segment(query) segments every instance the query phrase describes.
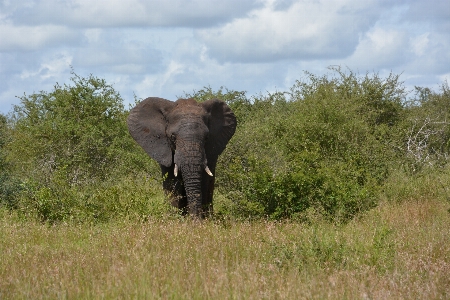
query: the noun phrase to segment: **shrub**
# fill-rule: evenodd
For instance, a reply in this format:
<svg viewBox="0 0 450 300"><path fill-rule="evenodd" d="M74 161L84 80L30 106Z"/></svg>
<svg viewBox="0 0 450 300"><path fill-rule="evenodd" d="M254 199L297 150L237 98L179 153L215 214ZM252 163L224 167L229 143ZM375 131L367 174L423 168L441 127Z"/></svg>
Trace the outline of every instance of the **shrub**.
<svg viewBox="0 0 450 300"><path fill-rule="evenodd" d="M129 135L125 121L127 114L123 106L123 101L119 94L104 80L91 76L84 78L72 73L72 85L61 86L56 84L53 91L49 92L44 91L27 96L20 97L21 104L15 106L12 118L13 123L12 140L9 146L9 155L16 163L16 171L26 178L30 176L40 184L48 184L52 179L53 174L62 170L67 177L65 181L70 184L88 184L97 180L107 180L114 172L127 173L150 166L143 152L137 152L137 146Z"/></svg>
<svg viewBox="0 0 450 300"><path fill-rule="evenodd" d="M376 194L387 177L394 162L399 159L395 146L397 142L397 127L402 118L404 90L397 76L392 75L382 80L378 75L359 77L352 73L345 73L338 69L334 69L337 76L331 77L327 76L319 77L309 74L306 82L297 82L288 93L277 93L252 99L251 106L246 106L246 119L243 124L239 123L237 131L220 161L222 166L218 168L218 173L221 178L218 182L219 190L236 200L237 206L242 205L245 212L249 203L257 203L252 207L263 207L263 215L276 219L298 217L303 219L306 211L311 207L330 219L345 221L359 212L367 210L376 204Z"/></svg>
<svg viewBox="0 0 450 300"><path fill-rule="evenodd" d="M16 208L17 204L17 195L21 190L21 186L19 180L13 176L11 169L12 168L11 163L8 162L6 156L7 156L7 152L5 148L6 144L10 141L9 135L9 131L7 127L7 118L0 114L0 206L5 205L8 209Z"/></svg>
<svg viewBox="0 0 450 300"><path fill-rule="evenodd" d="M22 212L33 212L42 220L52 222L73 220L108 220L117 216L149 214L147 200L155 194L154 185L144 188L141 178L146 171L149 178L159 177L159 167L141 150L128 133L125 121L128 113L123 106L123 101L119 94L103 80L91 75L85 78L72 73L71 84L62 86L56 83L53 91L49 92L44 91L27 96L20 97L20 104L15 106L11 118L10 130L12 139L3 147L9 160L14 162L12 171L21 181L24 188L14 202ZM128 187L135 187L138 195L129 191ZM2 184L0 191L4 194L7 186Z"/></svg>
<svg viewBox="0 0 450 300"><path fill-rule="evenodd" d="M450 120L450 89L446 81L440 86L440 92L434 92L427 88L415 87L415 97L409 101L405 111L403 130L404 140L401 149L405 156L405 160L410 171L418 172L427 167L438 167L443 166L447 163L450 156Z"/></svg>
<svg viewBox="0 0 450 300"><path fill-rule="evenodd" d="M21 194L19 211L26 216L34 216L41 221L50 223L61 222L90 223L99 223L106 222L116 219L131 219L143 221L149 218L159 218L171 211L169 204L165 200L158 181L149 177L144 173L139 175L125 176L118 182L107 181L93 185L87 185L81 186L69 185L64 182L55 182L51 185L43 186L30 183L26 185L25 191ZM67 177L62 174L61 179Z"/></svg>
<svg viewBox="0 0 450 300"><path fill-rule="evenodd" d="M376 74L362 76L331 67L331 74L320 76L306 73L305 80L296 82L289 91L256 95L248 99L244 91L232 91L224 88L214 91L209 87L185 96L202 101L212 98L222 99L230 105L238 120L237 130L218 162L216 184L215 209L219 217L246 218L295 219L306 221L317 215L322 219L344 222L376 205L382 199L407 198L418 189L411 187L424 177L446 182L450 140L449 113L450 93L447 83L443 84L439 93L419 87L414 99L406 102L406 93L398 75L391 74L382 79ZM150 216L161 216L171 210L161 194L160 168L129 136L125 121L128 113L119 94L103 80L92 76L83 78L73 73L72 85L55 85L54 90L20 97L21 103L15 107L9 123L2 115L0 126L0 191L1 203L48 222L75 220L81 222L103 222L115 218L132 218L145 219ZM441 189L440 198L446 198L446 189ZM422 177L431 168L433 176Z"/></svg>

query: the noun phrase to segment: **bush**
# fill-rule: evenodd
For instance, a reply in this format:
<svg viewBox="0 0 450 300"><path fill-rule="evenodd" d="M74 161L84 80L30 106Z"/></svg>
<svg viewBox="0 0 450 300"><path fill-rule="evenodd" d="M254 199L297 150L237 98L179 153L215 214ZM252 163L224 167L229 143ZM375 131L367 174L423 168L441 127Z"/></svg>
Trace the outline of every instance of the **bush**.
<svg viewBox="0 0 450 300"><path fill-rule="evenodd" d="M20 105L15 106L12 114L10 127L11 139L3 148L9 160L14 162L12 172L21 180L23 189L19 195L15 194L14 205L24 212L33 212L42 220L51 222L73 220L90 220L101 221L124 215L142 215L149 214L149 204L144 204L150 197L155 195L154 185L144 188L141 178L146 171L149 178L160 178L159 166L145 154L129 135L126 125L127 112L123 106L123 101L119 94L104 80L91 76L84 78L72 73L72 85L55 85L54 90L50 92L42 92L20 97ZM11 188L5 192L8 185L2 184L1 193L7 194ZM139 195L131 192L128 188L134 187ZM0 180L6 181L2 176Z"/></svg>
<svg viewBox="0 0 450 300"><path fill-rule="evenodd" d="M40 184L49 184L54 174L62 170L67 177L65 181L71 185L88 184L98 180L104 181L117 172L125 174L149 167L149 162L143 152L137 152L138 148L128 133L125 121L127 114L123 106L123 101L119 94L102 79L91 76L84 78L72 73L72 85L61 86L56 84L52 92L42 92L20 97L21 104L14 107L12 118L13 123L12 140L9 146L9 155L16 165L16 171L26 178L31 177Z"/></svg>
<svg viewBox="0 0 450 300"><path fill-rule="evenodd" d="M116 219L131 219L144 221L152 217L160 217L172 210L165 200L158 181L151 178L144 174L122 178L119 182L104 182L96 185L74 186L61 182L48 186L43 186L28 184L26 190L21 195L19 211L24 215L37 217L39 220L50 223L61 222L90 223L98 223L107 222Z"/></svg>
<svg viewBox="0 0 450 300"><path fill-rule="evenodd" d="M297 82L288 93L277 93L252 99L251 106L246 106L244 124L239 123L237 131L220 161L222 166L218 168L218 182L219 190L237 201L237 206L248 207L250 202L255 204L249 206L262 208L263 215L276 219L297 217L303 219L306 211L310 208L317 210L329 219L344 221L376 205L377 193L387 177L394 162L399 160L396 146L397 140L397 127L401 120L403 111L404 90L397 76L391 75L383 80L376 75L359 77L352 73L345 73L338 69L333 69L337 75L331 79L327 76L319 77L309 74L306 82Z"/></svg>
<svg viewBox="0 0 450 300"><path fill-rule="evenodd" d="M17 207L17 194L20 193L21 189L20 181L13 176L11 170L12 166L7 160L6 156L7 152L5 148L6 144L10 141L9 132L7 126L7 118L0 114L0 206L5 206L10 209Z"/></svg>
<svg viewBox="0 0 450 300"><path fill-rule="evenodd" d="M381 78L376 74L362 76L331 67L331 74L319 77L306 72L305 81L297 81L289 91L263 94L248 98L244 91L232 91L222 88L215 92L209 87L185 96L202 101L212 98L222 99L230 105L238 120L237 130L218 162L216 182L215 209L218 218L257 218L311 220L311 216L338 222L344 222L373 207L382 199L406 199L417 190L421 195L428 185L418 190L420 177L447 183L450 131L447 121L450 116L450 93L447 83L443 84L439 93L419 87L414 99L406 102L406 91L396 74ZM80 222L103 222L116 218L135 218L143 220L151 216L161 216L171 210L161 193L160 167L129 136L125 121L128 113L119 94L103 80L92 76L83 78L73 73L72 85L55 85L54 90L20 97L21 104L16 106L9 122L2 116L0 126L0 191L1 203L47 222L75 221ZM440 189L439 198L447 199L446 189Z"/></svg>
<svg viewBox="0 0 450 300"><path fill-rule="evenodd" d="M416 87L415 96L408 104L405 110L405 115L403 129L404 141L402 148L409 171L415 173L428 168L441 167L447 164L450 154L450 116L450 89L446 81L440 86L440 93L434 92L427 88Z"/></svg>

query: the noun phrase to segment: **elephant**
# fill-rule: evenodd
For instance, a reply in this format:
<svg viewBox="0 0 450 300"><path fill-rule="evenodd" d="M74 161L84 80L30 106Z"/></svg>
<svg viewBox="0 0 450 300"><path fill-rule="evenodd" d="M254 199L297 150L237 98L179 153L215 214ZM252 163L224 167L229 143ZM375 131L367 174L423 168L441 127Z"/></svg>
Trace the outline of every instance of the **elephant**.
<svg viewBox="0 0 450 300"><path fill-rule="evenodd" d="M149 97L139 103L131 110L127 120L129 133L148 155L159 163L163 178L163 188L172 205L178 208L183 215L188 215L196 219L203 219L211 216L213 209L212 203L215 179L215 171L218 158L235 132L237 124L235 115L226 103L215 98L198 104L195 99L179 99L175 102L156 97Z"/></svg>

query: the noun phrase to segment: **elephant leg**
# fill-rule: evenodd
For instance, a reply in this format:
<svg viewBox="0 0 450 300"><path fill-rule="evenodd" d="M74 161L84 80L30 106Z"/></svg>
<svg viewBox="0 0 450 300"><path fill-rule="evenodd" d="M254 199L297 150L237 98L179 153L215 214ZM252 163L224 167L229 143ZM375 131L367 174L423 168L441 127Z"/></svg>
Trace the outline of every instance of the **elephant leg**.
<svg viewBox="0 0 450 300"><path fill-rule="evenodd" d="M215 177L208 176L204 176L202 184L202 191L203 195L202 200L202 212L204 217L210 217L213 212L213 195L214 189Z"/></svg>
<svg viewBox="0 0 450 300"><path fill-rule="evenodd" d="M188 204L185 190L183 184L182 178L180 173L177 177L174 176L173 171L173 167L166 167L161 165L161 169L163 178L163 187L165 195L169 201L170 201L171 205L179 209L182 215L187 215L187 204Z"/></svg>

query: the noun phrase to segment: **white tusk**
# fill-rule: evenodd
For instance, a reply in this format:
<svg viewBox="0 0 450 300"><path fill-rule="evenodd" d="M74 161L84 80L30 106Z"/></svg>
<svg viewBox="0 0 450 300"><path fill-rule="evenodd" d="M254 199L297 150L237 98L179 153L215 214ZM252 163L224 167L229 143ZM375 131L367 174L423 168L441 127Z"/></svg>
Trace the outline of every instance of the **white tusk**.
<svg viewBox="0 0 450 300"><path fill-rule="evenodd" d="M174 172L174 176L177 177L178 173L178 167L175 163Z"/></svg>
<svg viewBox="0 0 450 300"><path fill-rule="evenodd" d="M208 175L213 177L213 175L208 166L207 167L206 165L205 170Z"/></svg>

